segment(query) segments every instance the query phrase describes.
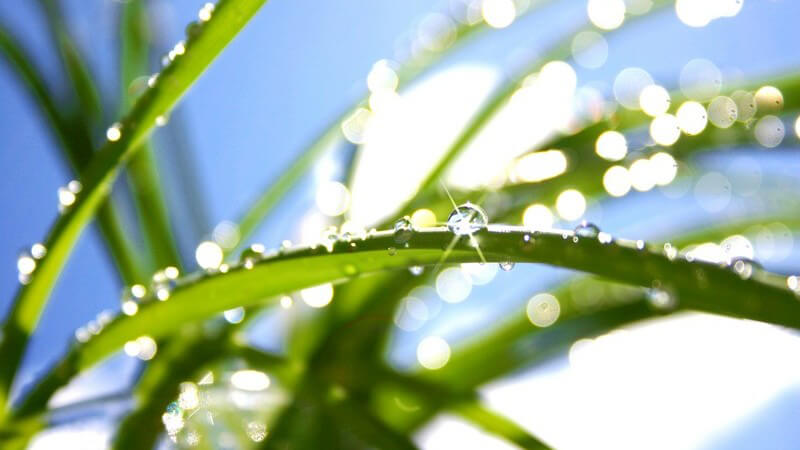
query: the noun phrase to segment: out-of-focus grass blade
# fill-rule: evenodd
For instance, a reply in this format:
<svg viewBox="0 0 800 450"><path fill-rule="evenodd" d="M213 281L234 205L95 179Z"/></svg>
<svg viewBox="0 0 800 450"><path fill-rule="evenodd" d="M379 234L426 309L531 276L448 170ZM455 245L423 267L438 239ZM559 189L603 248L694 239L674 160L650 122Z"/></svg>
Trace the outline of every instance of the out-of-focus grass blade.
<svg viewBox="0 0 800 450"><path fill-rule="evenodd" d="M92 121L97 122L103 117L103 108L98 91L91 75L89 69L70 35L64 22L65 15L59 4L59 0L39 0L48 22L48 27L53 37L77 98L80 105L80 113L87 119L87 123Z"/></svg>
<svg viewBox="0 0 800 450"><path fill-rule="evenodd" d="M182 267L176 244L172 234L170 223L153 148L147 140L141 145L141 149L137 150L128 165L128 173L149 253L156 268L163 268L169 266ZM136 0L122 4L121 25L121 47L120 76L122 87L123 111L128 109L135 101L135 95L129 88L135 80L149 73L148 68L149 39L146 10L143 1Z"/></svg>
<svg viewBox="0 0 800 450"><path fill-rule="evenodd" d="M75 173L80 173L92 157L92 148L85 131L76 126L62 114L56 104L56 100L48 88L43 77L21 46L7 30L0 24L0 49L14 70L27 87L32 96L41 110L60 146L63 150L63 155ZM106 200L99 208L97 214L98 224L108 246L110 255L118 269L123 282L127 284L134 284L144 281L144 272L135 256L132 246L122 229L119 218L110 200ZM0 404L3 398L0 394Z"/></svg>

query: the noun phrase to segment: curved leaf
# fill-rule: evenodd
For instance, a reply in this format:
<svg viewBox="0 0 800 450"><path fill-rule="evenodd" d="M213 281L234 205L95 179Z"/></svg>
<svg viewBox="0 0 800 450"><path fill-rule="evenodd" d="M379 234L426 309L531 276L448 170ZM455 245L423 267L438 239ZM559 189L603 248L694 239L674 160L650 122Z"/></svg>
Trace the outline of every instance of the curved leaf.
<svg viewBox="0 0 800 450"><path fill-rule="evenodd" d="M74 347L69 354L31 394L22 405L17 415L25 415L40 409L56 389L66 383L76 372L90 367L116 351L126 342L144 334L156 337L168 335L180 324L197 321L234 307L255 304L278 294L382 270L397 269L420 264L433 265L439 263L454 236L444 228L416 230L408 248L394 249L396 245L392 231L379 232L363 240L337 243L332 253L323 248L299 248L263 260L250 269L237 267L224 274L205 275L181 283L166 302L153 301L142 306L136 316L116 318L100 334L85 344ZM649 287L656 281L679 298L682 305L688 308L763 321L800 329L800 303L787 287L786 278L758 271L746 280L727 268L711 264L668 258L660 253L645 249L643 243L621 240L606 245L594 239L577 239L569 232L531 232L520 227L492 225L474 235L487 261L537 262L561 266L595 274L626 283ZM447 257L447 262L475 262L481 260L467 239L459 239Z"/></svg>

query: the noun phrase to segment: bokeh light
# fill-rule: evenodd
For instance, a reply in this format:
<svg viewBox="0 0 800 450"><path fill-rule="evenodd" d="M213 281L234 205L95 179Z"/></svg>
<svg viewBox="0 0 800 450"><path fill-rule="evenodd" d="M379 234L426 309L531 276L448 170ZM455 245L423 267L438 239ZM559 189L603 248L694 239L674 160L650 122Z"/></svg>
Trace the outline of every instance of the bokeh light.
<svg viewBox="0 0 800 450"><path fill-rule="evenodd" d="M533 230L547 230L552 229L554 221L554 216L550 209L546 206L542 204L532 204L526 208L523 214L523 225Z"/></svg>
<svg viewBox="0 0 800 450"><path fill-rule="evenodd" d="M446 340L438 336L427 336L418 344L417 351L417 359L420 365L425 368L431 370L436 370L445 366L449 360L451 353L450 347Z"/></svg>
<svg viewBox="0 0 800 450"><path fill-rule="evenodd" d="M626 167L616 165L607 169L603 177L603 186L608 194L614 197L621 197L625 195L630 191L632 184L630 173Z"/></svg>
<svg viewBox="0 0 800 450"><path fill-rule="evenodd" d="M516 16L516 7L513 0L483 0L481 8L482 15L487 24L494 28L504 28L512 24Z"/></svg>
<svg viewBox="0 0 800 450"><path fill-rule="evenodd" d="M627 154L628 148L625 136L620 132L610 130L602 133L597 139L595 146L595 150L598 155L603 158L610 161L617 161L623 159Z"/></svg>
<svg viewBox="0 0 800 450"><path fill-rule="evenodd" d="M587 4L587 13L590 21L599 28L606 30L612 30L621 26L625 19L626 7L624 0L589 0Z"/></svg>
<svg viewBox="0 0 800 450"><path fill-rule="evenodd" d="M706 109L700 103L693 101L686 101L678 109L676 115L679 126L683 132L689 135L696 135L701 133L706 127L708 120Z"/></svg>
<svg viewBox="0 0 800 450"><path fill-rule="evenodd" d="M348 188L342 183L334 181L330 181L323 184L318 187L315 198L318 209L324 214L331 217L342 215L347 211L350 205L351 197Z"/></svg>
<svg viewBox="0 0 800 450"><path fill-rule="evenodd" d="M573 189L567 189L559 194L556 203L556 209L560 217L566 220L571 221L579 219L584 213L586 209L586 200L584 196L580 191Z"/></svg>
<svg viewBox="0 0 800 450"><path fill-rule="evenodd" d="M650 125L649 131L652 138L656 143L665 146L671 146L680 138L681 130L678 120L674 115L668 114L663 114L653 119Z"/></svg>
<svg viewBox="0 0 800 450"><path fill-rule="evenodd" d="M212 269L217 269L222 264L224 257L223 250L218 243L211 241L204 241L198 245L195 251L195 258L198 265L203 269L209 270Z"/></svg>
<svg viewBox="0 0 800 450"><path fill-rule="evenodd" d="M333 285L330 283L327 283L304 289L300 291L300 296L307 305L313 308L321 308L327 306L332 301L334 293Z"/></svg>
<svg viewBox="0 0 800 450"><path fill-rule="evenodd" d="M662 86L652 84L644 87L640 94L639 101L639 105L643 112L653 117L666 113L670 107L671 101L669 92Z"/></svg>
<svg viewBox="0 0 800 450"><path fill-rule="evenodd" d="M557 298L551 294L547 293L539 293L529 300L526 310L527 316L531 323L538 327L547 327L555 323L559 316L561 311L560 304Z"/></svg>

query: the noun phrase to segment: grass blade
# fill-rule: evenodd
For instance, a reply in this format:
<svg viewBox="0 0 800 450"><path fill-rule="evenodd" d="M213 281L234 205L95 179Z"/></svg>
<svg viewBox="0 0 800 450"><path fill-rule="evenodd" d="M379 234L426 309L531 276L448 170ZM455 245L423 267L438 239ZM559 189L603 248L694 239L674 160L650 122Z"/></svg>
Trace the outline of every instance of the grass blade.
<svg viewBox="0 0 800 450"><path fill-rule="evenodd" d="M0 25L0 49L20 79L26 86L49 124L50 128L63 151L66 160L75 173L79 173L92 158L92 147L85 129L81 126L76 126L61 113L52 94L49 90L41 73L34 65L22 47L4 26ZM107 244L110 257L118 268L123 284L134 284L144 281L144 272L135 256L132 245L122 230L119 217L111 201L107 200L99 208L97 214L98 224Z"/></svg>
<svg viewBox="0 0 800 450"><path fill-rule="evenodd" d="M435 228L416 231L409 248L398 249L393 257L385 250L395 245L392 232L381 232L357 243L356 249L341 241L331 253L323 249L301 248L262 260L251 269L233 268L228 273L205 276L186 281L177 287L166 302L153 301L142 306L136 316L114 319L97 338L75 348L26 399L17 412L19 417L41 410L52 393L78 372L92 366L118 349L126 342L144 334L157 338L171 334L178 324L197 321L233 307L257 304L272 296L331 281L346 279L356 273L363 274L420 264L433 265L440 259L444 248L452 241L452 234L444 229ZM570 232L533 234L519 227L493 226L475 234L488 261L540 262L592 273L625 283L648 287L656 280L673 291L683 307L800 328L800 303L787 287L786 278L757 271L748 280L718 265L669 259L658 252L650 251L631 241L619 240L612 244L603 244L593 239L580 239L574 243ZM449 262L475 262L479 260L474 250L464 239L451 252ZM615 260L613 267L603 262Z"/></svg>
<svg viewBox="0 0 800 450"><path fill-rule="evenodd" d="M153 147L146 141L135 153L127 167L135 202L146 243L155 268L163 268L169 266L182 267L175 240L172 234L168 213L159 177ZM132 1L122 5L121 24L121 53L120 76L123 89L122 98L123 110L127 110L135 101L135 97L128 89L136 78L148 74L148 53L149 41L147 27L147 17L144 3L140 1Z"/></svg>
<svg viewBox="0 0 800 450"><path fill-rule="evenodd" d="M15 374L30 335L36 325L47 298L69 254L83 229L105 199L121 166L129 160L151 132L157 118L167 113L200 75L265 2L265 0L223 0L218 3L213 18L204 24L202 30L187 41L185 53L163 70L154 86L140 98L125 119L120 122L118 139L107 142L83 174L82 181L84 188L82 194L68 212L60 217L50 231L45 243L48 253L41 263L29 284L22 287L13 302L10 314L4 326L4 339L0 345L0 353L6 358L0 370L0 403L5 404L9 387Z"/></svg>

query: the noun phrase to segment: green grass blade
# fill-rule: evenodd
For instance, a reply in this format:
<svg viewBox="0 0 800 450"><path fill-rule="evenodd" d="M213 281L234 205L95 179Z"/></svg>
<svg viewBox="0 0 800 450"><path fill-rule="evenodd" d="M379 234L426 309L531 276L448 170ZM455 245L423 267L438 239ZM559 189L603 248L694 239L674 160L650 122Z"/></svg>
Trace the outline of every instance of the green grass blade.
<svg viewBox="0 0 800 450"><path fill-rule="evenodd" d="M83 229L106 198L119 169L127 162L151 132L157 117L166 114L214 59L265 2L265 0L222 0L217 5L212 19L205 23L201 31L188 40L185 53L163 70L154 86L140 98L125 119L120 122L120 135L118 140L107 142L82 176L83 191L74 205L56 221L45 242L49 254L41 261L30 283L22 287L17 294L4 327L4 339L0 345L0 354L4 355L5 360L0 370L0 403L5 404L9 387L15 374L30 335L36 325L47 298L68 256Z"/></svg>
<svg viewBox="0 0 800 450"><path fill-rule="evenodd" d="M87 65L70 35L64 22L64 13L61 8L58 0L39 0L39 4L43 11L48 23L48 27L51 33L71 83L74 92L80 105L80 114L88 121L98 121L102 116L103 109L99 94Z"/></svg>
<svg viewBox="0 0 800 450"><path fill-rule="evenodd" d="M17 416L33 413L41 408L52 393L78 372L92 366L117 350L126 342L144 334L157 338L171 334L178 324L198 321L233 307L253 305L275 295L319 284L383 270L398 269L418 264L435 265L454 236L449 231L435 228L416 231L408 248L396 249L394 257L386 249L395 245L392 232L380 232L356 244L355 249L347 242L339 242L332 253L320 248L300 248L265 259L250 269L237 267L224 274L209 275L185 281L174 290L168 301L143 304L136 316L115 319L97 336L85 344L74 347L69 354L31 394L18 411ZM519 227L493 226L476 234L486 260L495 262L506 261L545 263L592 273L625 283L648 287L656 280L674 292L683 307L800 328L800 303L788 288L784 277L757 271L748 280L718 265L669 259L658 252L641 249L635 242L619 240L611 244L603 244L593 239L580 239L574 243L570 232L532 234ZM477 262L480 258L466 240L460 240L451 253L447 262ZM612 266L605 261L616 261Z"/></svg>
<svg viewBox="0 0 800 450"><path fill-rule="evenodd" d="M468 403L461 403L454 406L453 410L476 425L488 432L504 438L504 439L525 449L549 449L550 447L534 437L526 430L514 422L498 413L487 408L479 402L475 401Z"/></svg>
<svg viewBox="0 0 800 450"><path fill-rule="evenodd" d="M172 234L168 213L158 173L156 160L152 146L146 141L132 158L127 168L132 190L144 236L152 261L157 269L169 266L182 267L175 240ZM148 73L148 54L149 42L146 10L142 1L130 1L122 6L121 23L121 47L120 76L122 87L123 110L127 110L135 102L135 95L128 89L137 77L141 77Z"/></svg>
<svg viewBox="0 0 800 450"><path fill-rule="evenodd" d="M549 447L526 430L507 418L487 408L481 403L478 393L472 389L456 390L450 385L441 383L433 383L422 378L398 373L389 369L383 368L376 371L379 376L377 382L384 381L404 392L406 396L410 395L423 401L417 405L419 409L413 415L414 420L401 425L395 424L405 432L410 432L438 412L447 410L453 412L482 429L522 448L531 449L545 449ZM384 415L390 411L383 410ZM404 416L408 417L407 411Z"/></svg>

